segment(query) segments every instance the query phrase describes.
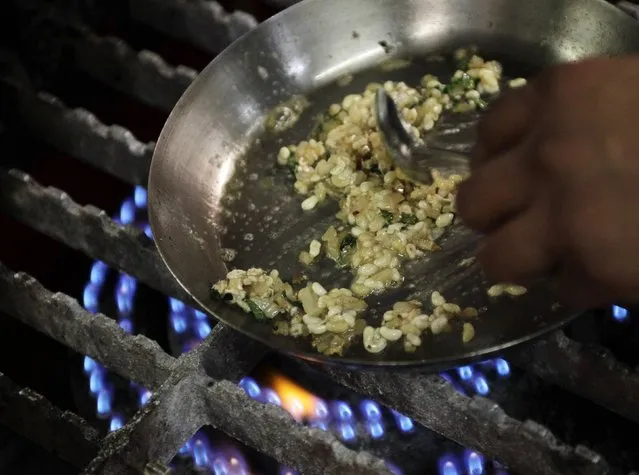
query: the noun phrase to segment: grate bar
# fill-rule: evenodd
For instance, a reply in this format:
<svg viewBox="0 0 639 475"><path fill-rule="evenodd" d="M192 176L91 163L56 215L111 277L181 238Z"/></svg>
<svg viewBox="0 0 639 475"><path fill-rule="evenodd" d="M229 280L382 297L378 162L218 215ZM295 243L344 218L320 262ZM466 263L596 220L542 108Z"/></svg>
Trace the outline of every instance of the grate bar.
<svg viewBox="0 0 639 475"><path fill-rule="evenodd" d="M138 52L131 49L123 40L113 37L100 38L94 35L87 34L84 38L73 43L77 57L77 65L92 77L153 107L169 112L197 75L196 71L181 65L176 67L169 65L156 53L146 50Z"/></svg>
<svg viewBox="0 0 639 475"><path fill-rule="evenodd" d="M60 410L39 394L27 388L22 389L17 386L6 376L0 373L0 421L21 435L35 442L47 450L57 454L60 458L77 467L85 467L98 452L99 437L98 431L74 414Z"/></svg>
<svg viewBox="0 0 639 475"><path fill-rule="evenodd" d="M32 133L54 147L132 185L146 185L155 143L143 143L136 139L128 129L117 125L108 126L103 123L92 113L82 108L70 109L58 98L47 93L34 93L22 85L9 84L4 78L0 78L0 89L5 97L12 97L15 106L11 111L18 120L29 129Z"/></svg>
<svg viewBox="0 0 639 475"><path fill-rule="evenodd" d="M169 112L189 85L197 75L197 71L184 66L173 67L157 54L148 50L136 51L120 38L98 36L86 25L66 14L53 11L45 16L41 14L38 25L39 34L36 43L27 34L20 40L21 48L28 49L30 58L38 61L45 71L58 71L67 68L80 70L93 78L137 99L146 104L164 111ZM32 21L43 7L42 3L37 0L33 2L16 2L15 7L22 10L25 21Z"/></svg>
<svg viewBox="0 0 639 475"><path fill-rule="evenodd" d="M355 372L332 368L322 369L340 383L360 393L373 396L382 403L399 411L439 434L464 446L476 448L490 458L500 460L516 472L537 475L564 474L610 474L610 467L601 456L582 446L571 447L561 442L546 428L532 421L520 422L510 417L495 403L485 398L476 396L471 398L459 393L440 376L396 372L384 375L362 371Z"/></svg>
<svg viewBox="0 0 639 475"><path fill-rule="evenodd" d="M280 407L262 404L252 399L236 385L227 381L216 381L190 370L190 363L186 354L182 365L144 408L121 430L107 437L100 454L86 470L85 474L110 473L133 473L149 461L156 461L163 464L168 463L183 442L198 429L210 421L211 425L276 460L309 475L329 473L370 474L391 474L382 460L364 452L356 452L345 447L331 434L315 429L310 429L297 423ZM257 413L260 418L261 424L254 424Z"/></svg>
<svg viewBox="0 0 639 475"><path fill-rule="evenodd" d="M128 0L129 13L135 20L148 25L160 31L173 38L191 43L205 51L215 54L219 53L228 45L255 27L259 23L252 15L241 11L228 12L215 1L205 0Z"/></svg>
<svg viewBox="0 0 639 475"><path fill-rule="evenodd" d="M117 224L103 212L92 206L81 206L73 201L67 194L54 188L41 186L28 175L18 170L0 171L0 210L44 234L109 265L120 269L135 276L151 287L186 302L191 300L171 276L156 251L153 243L142 231L129 226L125 227Z"/></svg>
<svg viewBox="0 0 639 475"><path fill-rule="evenodd" d="M76 300L64 294L51 292L46 289L32 277L23 273L14 273L0 263L0 293L3 297L0 301L0 309L13 316L28 325L80 353L90 356L124 377L130 379L150 388L157 388L168 376L176 360L161 350L157 343L141 335L131 336L124 332L115 321L101 314L92 314L82 308Z"/></svg>
<svg viewBox="0 0 639 475"><path fill-rule="evenodd" d="M206 374L210 377L217 380L224 379L237 382L243 377L250 373L270 350L260 343L218 322L206 339L198 347L195 351L199 352L200 363Z"/></svg>
<svg viewBox="0 0 639 475"><path fill-rule="evenodd" d="M542 378L591 400L635 422L639 422L639 374L622 364L607 350L601 347L587 347L567 337L563 332L559 331L548 337L513 353L511 359L518 365Z"/></svg>
<svg viewBox="0 0 639 475"><path fill-rule="evenodd" d="M188 375L189 368L184 361L180 361L176 370L151 398L147 404L140 409L123 428L106 436L97 456L87 467L83 473L88 474L125 474L138 475L143 472L149 462L167 465L183 444L201 427L206 423L206 414L204 402L198 387L193 384L193 375Z"/></svg>
<svg viewBox="0 0 639 475"><path fill-rule="evenodd" d="M170 275L155 250L151 241L140 231L130 227L122 227L91 206L82 207L72 201L65 193L55 189L42 187L22 171L0 171L0 208L39 231L112 266L122 269L161 292L187 301L187 297ZM209 349L202 357L202 364L211 376L238 379L246 374L252 367L246 369L243 364L248 361L252 365L256 364L266 352L265 346L221 325L217 325L207 339ZM7 276L1 277L9 283L12 279L23 287L24 299L34 299L17 308L28 309L31 305L38 309L38 305L54 305L46 302L42 303L28 294L30 286L39 286L40 300L46 300L47 291L26 276L14 277L11 272L0 267ZM86 323L86 318L92 316L73 301L66 310L70 313L79 312L79 321ZM77 348L67 341L59 340L80 352L86 352L84 348ZM20 295L16 289L7 293L15 300ZM44 332L57 339L64 337ZM44 307L40 310L46 315L48 310ZM108 362L100 361L110 367Z"/></svg>
<svg viewBox="0 0 639 475"><path fill-rule="evenodd" d="M305 474L315 475L347 473L352 474L388 474L392 473L382 460L364 451L357 452L347 448L332 434L318 429L312 429L298 423L282 408L272 405L264 405L250 398L239 388L226 381L220 381L207 388L206 397L209 420L213 422L213 426L219 429L261 452L267 454L276 460ZM252 423L259 410L261 424Z"/></svg>

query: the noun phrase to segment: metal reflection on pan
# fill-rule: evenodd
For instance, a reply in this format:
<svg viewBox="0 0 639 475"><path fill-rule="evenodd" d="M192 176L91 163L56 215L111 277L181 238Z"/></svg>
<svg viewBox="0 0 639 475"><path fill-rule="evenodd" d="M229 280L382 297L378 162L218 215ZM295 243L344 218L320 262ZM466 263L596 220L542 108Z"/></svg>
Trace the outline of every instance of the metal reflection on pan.
<svg viewBox="0 0 639 475"><path fill-rule="evenodd" d="M480 3L472 0L306 0L273 17L224 51L200 74L175 107L158 141L151 169L149 188L150 219L160 254L175 277L203 308L228 325L283 352L318 361L370 366L419 366L434 370L484 357L562 326L574 316L573 312L556 305L550 289L536 284L524 297L487 302L486 285L476 264L460 267L459 263L473 257L475 237L458 226L443 236L442 250L408 266L404 274L409 285L368 301L372 309L411 296L423 299L434 289L461 304L488 309L475 324L476 338L464 345L458 332L427 338L415 353L406 353L399 344L375 356L356 343L343 358L327 358L314 352L307 340L274 335L271 328L238 309L211 300L209 285L227 274L227 264L223 259L223 248L233 248L238 252L232 267L276 269L289 278L299 270L297 254L332 221L336 207L326 206L309 215L300 213L300 197L292 194L290 177L275 166L276 154L282 144L296 143L308 137L317 114L348 93L363 89L368 82L393 79L415 84L426 72L446 76L445 64L419 59L471 44L477 45L484 56L501 61L511 76L528 76L547 64L591 56L620 54L639 50L639 28L634 21L607 3L596 0L488 0ZM294 127L275 137L263 133L264 119L275 107L297 95L306 96L311 103ZM347 285L350 276L331 265L318 267L311 273L328 286ZM374 67L391 57L413 57L410 67L386 72ZM334 84L345 71L357 73L347 87ZM297 61L289 55L302 55L304 61Z"/></svg>

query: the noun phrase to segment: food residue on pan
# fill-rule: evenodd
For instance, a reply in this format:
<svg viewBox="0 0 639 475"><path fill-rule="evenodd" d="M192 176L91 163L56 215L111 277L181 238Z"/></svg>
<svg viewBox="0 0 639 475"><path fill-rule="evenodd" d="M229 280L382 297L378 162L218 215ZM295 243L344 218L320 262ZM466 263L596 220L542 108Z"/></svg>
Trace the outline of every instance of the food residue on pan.
<svg viewBox="0 0 639 475"><path fill-rule="evenodd" d="M336 84L340 87L344 87L348 85L353 81L354 77L352 74L346 74L337 79Z"/></svg>
<svg viewBox="0 0 639 475"><path fill-rule="evenodd" d="M406 68L411 64L411 60L399 58L395 58L383 62L379 67L380 71L387 72L394 71Z"/></svg>
<svg viewBox="0 0 639 475"><path fill-rule="evenodd" d="M280 133L290 128L296 124L302 114L309 105L309 101L303 96L294 96L289 100L277 106L268 116L266 122L266 128L275 133Z"/></svg>
<svg viewBox="0 0 639 475"><path fill-rule="evenodd" d="M339 267L352 270L353 278L349 288L326 289L320 282L285 282L278 271L255 268L233 270L212 288L213 295L239 307L261 321L270 321L276 334L309 338L317 351L326 355L342 355L347 347L359 340L367 351L375 354L383 352L389 345L402 344L405 351L412 352L422 345L426 335L453 331L455 322L461 322L461 340L466 344L474 338L475 329L471 321L480 315L477 309L450 302L439 292L433 291L427 306L416 300L396 302L382 317L376 326L368 325L364 317L367 311L366 297L400 286L403 281L402 264L440 250L436 239L455 222L455 200L457 187L465 177L458 175L443 175L435 170L431 186L413 182L393 163L382 142L376 121L373 106L375 91L383 87L397 104L406 125L416 137L421 137L434 128L444 111L461 112L482 109L500 90L502 79L502 65L495 61L486 61L469 50L458 50L454 56L458 69L447 82L428 74L415 86L389 81L382 84L369 84L362 93L346 95L341 102L330 106L312 138L280 149L275 161L293 172L292 188L303 197L300 202L301 212L308 214L328 200L338 202L337 223L327 228L323 234L312 239L299 254L301 264L312 266L319 257L328 257ZM278 132L293 125L309 102L297 97L277 109L269 118L270 127ZM524 287L499 283L487 290L488 297L494 298L504 295L519 296L527 292ZM510 88L525 85L525 78L509 81Z"/></svg>

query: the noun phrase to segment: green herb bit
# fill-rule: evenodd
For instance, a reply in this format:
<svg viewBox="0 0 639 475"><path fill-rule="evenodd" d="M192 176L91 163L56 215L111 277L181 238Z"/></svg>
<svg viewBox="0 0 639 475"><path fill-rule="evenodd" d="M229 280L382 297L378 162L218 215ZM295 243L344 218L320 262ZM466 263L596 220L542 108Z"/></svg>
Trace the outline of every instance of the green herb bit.
<svg viewBox="0 0 639 475"><path fill-rule="evenodd" d="M385 221L387 225L389 225L393 223L394 217L392 212L385 210L380 210L380 213Z"/></svg>
<svg viewBox="0 0 639 475"><path fill-rule="evenodd" d="M464 73L460 79L459 80L460 84L465 89L469 90L475 88L477 83L476 79L465 73Z"/></svg>
<svg viewBox="0 0 639 475"><path fill-rule="evenodd" d="M470 58L468 56L464 56L466 57L460 59L456 62L456 66L458 70L467 70L469 65Z"/></svg>
<svg viewBox="0 0 639 475"><path fill-rule="evenodd" d="M294 171L295 171L298 164L297 160L293 151L287 160L287 166L293 170Z"/></svg>
<svg viewBox="0 0 639 475"><path fill-rule="evenodd" d="M402 213L400 219L401 223L408 225L413 225L419 222L418 218L415 215L406 213Z"/></svg>
<svg viewBox="0 0 639 475"><path fill-rule="evenodd" d="M262 309L253 301L247 298L246 302L252 314L258 321L262 321L266 319L266 315Z"/></svg>
<svg viewBox="0 0 639 475"><path fill-rule="evenodd" d="M346 251L356 245L357 240L356 239L353 235L349 234L347 234L343 239L340 244L340 251L342 252Z"/></svg>
<svg viewBox="0 0 639 475"><path fill-rule="evenodd" d="M484 100L480 98L475 101L478 108L484 110L482 109L486 109L488 107L488 103Z"/></svg>
<svg viewBox="0 0 639 475"><path fill-rule="evenodd" d="M219 292L218 290L213 287L210 290L210 294L213 299L216 300L231 300L232 297L228 294Z"/></svg>
<svg viewBox="0 0 639 475"><path fill-rule="evenodd" d="M449 86L447 86L447 93L460 93L466 90L471 90L475 88L477 84L477 80L466 73L464 73L458 78L453 78Z"/></svg>
<svg viewBox="0 0 639 475"><path fill-rule="evenodd" d="M384 174L379 167L379 165L377 164L373 164L370 168L370 172L376 174L380 176L383 176Z"/></svg>

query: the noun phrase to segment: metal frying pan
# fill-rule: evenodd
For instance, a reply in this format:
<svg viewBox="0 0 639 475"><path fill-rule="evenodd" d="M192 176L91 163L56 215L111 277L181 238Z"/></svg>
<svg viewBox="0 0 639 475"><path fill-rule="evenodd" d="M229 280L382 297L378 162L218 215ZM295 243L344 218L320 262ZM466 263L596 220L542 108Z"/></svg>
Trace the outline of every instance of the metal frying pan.
<svg viewBox="0 0 639 475"><path fill-rule="evenodd" d="M291 175L274 164L279 146L308 138L314 117L348 93L362 90L367 82L393 79L415 84L425 73L451 74L444 63L426 60L432 53L449 53L456 48L476 44L485 58L501 60L509 76L528 76L544 65L598 55L616 55L639 50L639 27L634 20L604 1L591 0L306 0L282 12L236 42L207 66L176 105L158 141L151 168L149 188L150 219L155 240L163 259L180 284L211 314L232 327L280 351L317 361L376 366L421 366L434 370L481 358L560 327L574 317L574 312L556 305L551 292L541 284L530 288L524 297L488 302L486 285L476 264L465 266L459 264L473 255L475 238L459 226L441 238L443 250L409 267L405 272L407 285L381 298L368 299L371 310L411 297L427 302L431 290L440 290L449 300L487 310L475 324L476 338L464 345L459 332L427 337L415 353L405 353L401 345L392 345L380 354L368 354L359 341L341 358L327 358L318 354L306 340L273 335L270 325L258 322L250 315L212 299L209 294L210 284L226 276L225 247L237 250L237 256L228 267L278 269L286 278L302 271L296 255L313 239L321 235L333 218L336 209L326 205L309 215L299 209L303 198L292 191ZM312 104L294 127L278 137L265 134L263 125L270 111L294 95L305 95ZM348 277L327 263L309 274L327 287L348 285ZM409 67L385 72L375 66L392 57L412 57ZM359 72L347 86L336 85L338 77Z"/></svg>

